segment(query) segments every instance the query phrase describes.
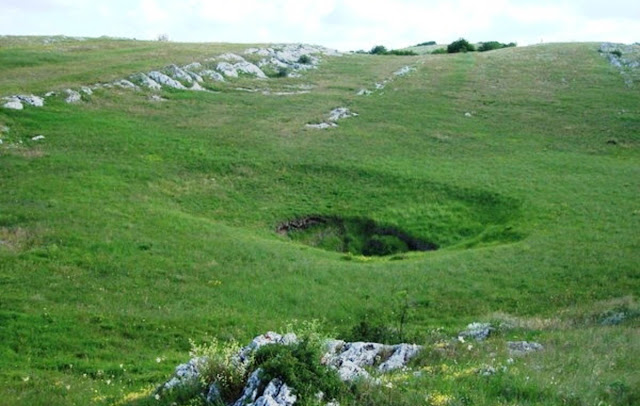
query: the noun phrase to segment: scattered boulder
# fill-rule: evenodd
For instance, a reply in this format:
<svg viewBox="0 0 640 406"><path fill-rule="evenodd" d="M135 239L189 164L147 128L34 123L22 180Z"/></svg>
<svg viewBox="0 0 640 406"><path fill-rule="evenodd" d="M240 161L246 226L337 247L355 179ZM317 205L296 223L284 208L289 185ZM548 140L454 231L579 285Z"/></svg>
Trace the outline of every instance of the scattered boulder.
<svg viewBox="0 0 640 406"><path fill-rule="evenodd" d="M338 107L340 108L336 108L331 111L329 116L329 120L334 122L339 120L341 119L358 116L358 114L356 113L352 113L348 108L342 107Z"/></svg>
<svg viewBox="0 0 640 406"><path fill-rule="evenodd" d="M357 92L357 95L361 96L366 95L370 95L373 93L370 90L366 89L362 89Z"/></svg>
<svg viewBox="0 0 640 406"><path fill-rule="evenodd" d="M134 82L143 87L148 88L152 90L161 90L161 85L150 77L143 73L137 73L130 76L129 79Z"/></svg>
<svg viewBox="0 0 640 406"><path fill-rule="evenodd" d="M238 77L238 73L234 67L235 66L227 62L220 62L216 67L216 69L226 76L229 77L234 77L234 78Z"/></svg>
<svg viewBox="0 0 640 406"><path fill-rule="evenodd" d="M536 342L518 341L508 341L507 344L508 350L511 355L523 355L532 352L543 350L544 348L542 345Z"/></svg>
<svg viewBox="0 0 640 406"><path fill-rule="evenodd" d="M32 95L18 95L14 97L16 97L22 102L29 105L36 107L40 107L44 106L44 99L38 96Z"/></svg>
<svg viewBox="0 0 640 406"><path fill-rule="evenodd" d="M122 79L117 81L113 82L113 84L124 89L130 89L137 90L139 89L137 85L136 85L130 81L125 79Z"/></svg>
<svg viewBox="0 0 640 406"><path fill-rule="evenodd" d="M188 71L196 71L202 69L203 65L199 62L194 62L192 63L191 63L182 67L183 70Z"/></svg>
<svg viewBox="0 0 640 406"><path fill-rule="evenodd" d="M394 75L397 76L404 76L417 69L414 68L409 66L405 66L400 69L394 72Z"/></svg>
<svg viewBox="0 0 640 406"><path fill-rule="evenodd" d="M202 76L200 77L206 77L219 82L224 82L225 80L223 76L219 73L215 71L211 70L204 70L198 73Z"/></svg>
<svg viewBox="0 0 640 406"><path fill-rule="evenodd" d="M67 96L65 100L66 103L77 103L81 101L81 97L80 93L74 90L70 89L66 89L65 92Z"/></svg>
<svg viewBox="0 0 640 406"><path fill-rule="evenodd" d="M169 76L179 81L181 81L185 82L189 84L193 83L193 78L186 72L177 66L175 65L170 65L165 69Z"/></svg>
<svg viewBox="0 0 640 406"><path fill-rule="evenodd" d="M5 97L4 100L6 101L3 105L4 108L16 110L21 110L24 108L22 103L18 97L14 96L10 97Z"/></svg>
<svg viewBox="0 0 640 406"><path fill-rule="evenodd" d="M338 127L338 125L334 123L330 123L322 122L323 123L310 124L306 124L305 127L315 129L326 129L331 128Z"/></svg>
<svg viewBox="0 0 640 406"><path fill-rule="evenodd" d="M245 61L243 62L239 62L234 65L235 70L240 73L250 74L262 79L266 79L267 77L265 73L257 66L249 62Z"/></svg>
<svg viewBox="0 0 640 406"><path fill-rule="evenodd" d="M464 116L468 118L472 117L472 114L469 112L465 112Z"/></svg>
<svg viewBox="0 0 640 406"><path fill-rule="evenodd" d="M466 338L471 338L477 341L482 341L489 337L489 336L495 329L488 323L484 323L474 322L467 325L467 329L459 333L458 337L463 339Z"/></svg>
<svg viewBox="0 0 640 406"><path fill-rule="evenodd" d="M33 141L39 141L45 139L45 136L41 135L37 135L33 137L30 139Z"/></svg>
<svg viewBox="0 0 640 406"><path fill-rule="evenodd" d="M93 90L90 88L86 86L82 86L80 89L82 93L86 94L87 95L91 95L93 94Z"/></svg>
<svg viewBox="0 0 640 406"><path fill-rule="evenodd" d="M162 73L158 71L149 72L148 76L152 79L159 84L172 88L184 90L187 88L179 82Z"/></svg>

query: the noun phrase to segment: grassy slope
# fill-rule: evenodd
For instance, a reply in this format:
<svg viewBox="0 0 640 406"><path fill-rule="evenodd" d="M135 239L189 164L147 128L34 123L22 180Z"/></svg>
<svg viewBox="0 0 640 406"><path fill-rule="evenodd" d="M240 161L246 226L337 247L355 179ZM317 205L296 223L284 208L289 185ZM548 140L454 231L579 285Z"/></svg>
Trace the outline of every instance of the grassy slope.
<svg viewBox="0 0 640 406"><path fill-rule="evenodd" d="M0 180L0 285L0 394L10 404L64 404L114 400L163 379L185 356L189 339L207 335L244 340L268 329L279 329L287 320L320 318L344 335L366 315L391 323L398 292L406 290L414 303L408 328L418 340L441 325L452 334L468 322L498 311L522 317L551 317L566 308L638 293L638 145L640 93L628 87L590 43L509 49L481 54L383 58L363 55L326 58L320 70L298 80L246 81L245 85L278 87L286 84L313 83L312 94L276 97L233 91L230 85L217 94L165 92L168 102L153 104L141 93L111 90L97 93L89 103L71 107L56 99L43 108L0 112L0 123L12 128L0 150L2 173ZM92 40L41 45L30 42L0 48L0 94L49 90L119 78L137 70L196 60L244 46ZM316 213L364 216L403 227L418 235L436 239L447 248L434 252L409 255L404 261L354 259L289 242L272 231L280 220ZM361 114L330 131L304 130L304 124L319 119L332 108L344 105ZM355 96L356 91L388 77L405 64L416 64L418 71L389 83L384 91L367 97ZM633 384L632 366L624 365L611 376ZM637 347L616 346L618 358L638 357ZM618 337L637 337L637 328L612 333ZM38 144L28 141L34 134L44 134L47 140ZM599 334L584 330L582 338ZM22 140L21 148L8 147Z"/></svg>

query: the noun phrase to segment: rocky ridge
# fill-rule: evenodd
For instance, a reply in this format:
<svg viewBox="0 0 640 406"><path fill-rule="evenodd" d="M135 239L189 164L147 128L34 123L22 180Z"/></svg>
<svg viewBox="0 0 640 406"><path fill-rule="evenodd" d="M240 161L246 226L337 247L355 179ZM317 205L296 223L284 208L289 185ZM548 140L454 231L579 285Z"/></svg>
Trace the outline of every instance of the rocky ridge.
<svg viewBox="0 0 640 406"><path fill-rule="evenodd" d="M640 66L640 45L636 44L632 45L618 44L606 42L600 45L598 52L606 58L611 65L618 69L621 75L623 76L626 86L630 88L633 87L634 82L634 74L638 73ZM639 80L636 75L635 80Z"/></svg>
<svg viewBox="0 0 640 406"><path fill-rule="evenodd" d="M115 87L124 89L160 91L164 88L182 90L203 91L207 90L202 85L208 82L224 82L229 79L245 76L266 80L269 76L266 72L277 76L300 77L302 72L317 68L323 56L340 56L339 52L322 47L298 44L288 44L286 45L277 45L267 48L248 48L244 53L249 60L237 54L227 53L201 61L196 61L181 67L173 64L160 69L147 72L137 72L128 77L105 83L98 83L88 86L82 86L78 89L65 89L65 102L70 103L78 103L98 89L111 89ZM7 109L22 110L25 105L36 107L43 107L47 98L56 96L56 92L47 92L43 97L35 95L11 95L0 98L0 106ZM298 92L274 92L266 90L262 94L288 95L308 93L309 89Z"/></svg>

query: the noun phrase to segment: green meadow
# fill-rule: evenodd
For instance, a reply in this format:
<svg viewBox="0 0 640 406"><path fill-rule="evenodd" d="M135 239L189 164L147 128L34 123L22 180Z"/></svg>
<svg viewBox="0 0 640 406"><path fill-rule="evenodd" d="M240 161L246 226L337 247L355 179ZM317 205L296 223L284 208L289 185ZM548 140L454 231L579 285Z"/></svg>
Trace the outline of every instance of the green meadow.
<svg viewBox="0 0 640 406"><path fill-rule="evenodd" d="M162 102L149 101L149 91L99 89L78 104L65 104L61 90L119 79L174 63L182 65L228 52L241 53L252 45L171 43L105 39L43 41L43 37L1 37L0 42L0 96L58 91L43 107L0 112L0 226L0 405L170 404L148 397L154 387L168 379L176 366L189 358L190 340L248 341L267 330L282 331L290 322L318 320L329 335L346 339L396 339L426 345L410 370L390 375L389 384L365 390L358 405L632 405L640 403L640 108L640 74L628 71L632 86L600 53L596 43L550 44L454 55L384 56L356 54L323 57L318 69L305 72L301 78L237 79L210 85L211 92L161 90ZM503 326L484 343L458 343L450 340L474 320ZM510 360L504 345L507 340L531 340L544 344L545 350ZM336 107L346 107L359 115L339 121L337 127L319 131L304 125L321 121ZM283 224L316 216L326 221L303 230L277 231ZM499 372L487 377L473 371L492 365ZM429 244L429 250L411 250L413 240ZM403 77L392 74L406 65L416 69ZM275 95L303 86L309 93ZM369 95L356 95L362 87L374 91ZM381 91L373 84L391 79Z"/></svg>

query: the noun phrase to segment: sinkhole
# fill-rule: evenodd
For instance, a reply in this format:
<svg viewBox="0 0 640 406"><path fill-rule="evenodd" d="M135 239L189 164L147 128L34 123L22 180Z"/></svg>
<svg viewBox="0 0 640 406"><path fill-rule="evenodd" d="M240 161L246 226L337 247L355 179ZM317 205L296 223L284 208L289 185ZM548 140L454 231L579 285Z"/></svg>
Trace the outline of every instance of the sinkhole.
<svg viewBox="0 0 640 406"><path fill-rule="evenodd" d="M311 215L283 222L276 227L276 231L280 234L287 235L291 240L326 250L365 256L385 256L405 253L412 251L430 251L438 249L438 245L432 242L417 238L409 233L397 227L375 223L373 219L363 218L346 218L334 216Z"/></svg>

